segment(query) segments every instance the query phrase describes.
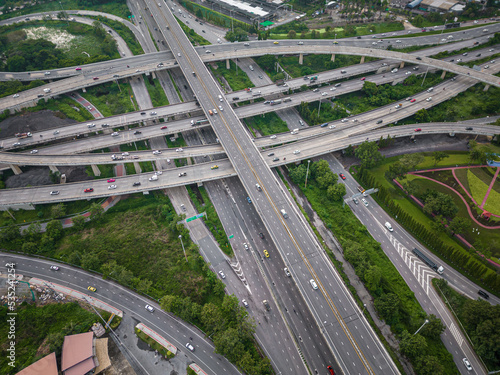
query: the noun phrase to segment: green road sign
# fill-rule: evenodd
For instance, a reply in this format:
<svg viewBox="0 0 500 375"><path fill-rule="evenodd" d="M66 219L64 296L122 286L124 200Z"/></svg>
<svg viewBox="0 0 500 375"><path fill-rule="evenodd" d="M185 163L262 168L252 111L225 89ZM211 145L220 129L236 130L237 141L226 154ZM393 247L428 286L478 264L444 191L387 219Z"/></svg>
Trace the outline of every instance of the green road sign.
<svg viewBox="0 0 500 375"><path fill-rule="evenodd" d="M186 223L197 219L202 217L205 216L205 213L201 213L201 214L196 215L192 217L186 219Z"/></svg>

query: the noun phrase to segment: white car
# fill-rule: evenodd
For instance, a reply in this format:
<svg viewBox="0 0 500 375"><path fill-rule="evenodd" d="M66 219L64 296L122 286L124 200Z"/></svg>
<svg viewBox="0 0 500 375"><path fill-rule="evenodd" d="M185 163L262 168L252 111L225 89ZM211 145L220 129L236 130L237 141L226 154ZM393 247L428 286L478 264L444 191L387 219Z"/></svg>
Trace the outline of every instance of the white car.
<svg viewBox="0 0 500 375"><path fill-rule="evenodd" d="M249 250L249 247L247 243L243 243L243 245L245 249L245 250Z"/></svg>
<svg viewBox="0 0 500 375"><path fill-rule="evenodd" d="M153 153L153 155L158 155L162 153L160 150L154 150Z"/></svg>
<svg viewBox="0 0 500 375"><path fill-rule="evenodd" d="M30 151L31 154L35 154L38 153L38 150L36 149Z"/></svg>
<svg viewBox="0 0 500 375"><path fill-rule="evenodd" d="M129 156L129 152L124 152L123 151L122 156Z"/></svg>
<svg viewBox="0 0 500 375"><path fill-rule="evenodd" d="M401 40L396 40L396 43L401 43Z"/></svg>
<svg viewBox="0 0 500 375"><path fill-rule="evenodd" d="M385 224L384 224L387 229L391 232L393 231L393 228L389 222L385 222Z"/></svg>
<svg viewBox="0 0 500 375"><path fill-rule="evenodd" d="M334 87L329 89L331 90L329 91L334 91L337 89Z"/></svg>
<svg viewBox="0 0 500 375"><path fill-rule="evenodd" d="M215 114L217 114L218 113L216 109L214 107L213 112Z"/></svg>
<svg viewBox="0 0 500 375"><path fill-rule="evenodd" d="M177 54L179 58L181 55L179 52L178 54Z"/></svg>
<svg viewBox="0 0 500 375"><path fill-rule="evenodd" d="M313 289L316 290L318 289L318 287L314 279L310 279L310 283Z"/></svg>
<svg viewBox="0 0 500 375"><path fill-rule="evenodd" d="M155 174L158 175L162 175L163 172L160 170L159 171L155 171L154 175Z"/></svg>
<svg viewBox="0 0 500 375"><path fill-rule="evenodd" d="M222 272L224 271L220 271L218 272L221 278L221 279L225 279L226 277L224 273Z"/></svg>
<svg viewBox="0 0 500 375"><path fill-rule="evenodd" d="M349 119L345 118L340 121L343 123L348 122L348 120Z"/></svg>
<svg viewBox="0 0 500 375"><path fill-rule="evenodd" d="M336 126L332 124L332 125L329 126L329 129L335 129L336 127Z"/></svg>
<svg viewBox="0 0 500 375"><path fill-rule="evenodd" d="M272 135L271 137L270 135L270 139L275 139L278 137L276 135Z"/></svg>
<svg viewBox="0 0 500 375"><path fill-rule="evenodd" d="M242 303L245 308L248 308L249 306L248 302L244 299L243 298Z"/></svg>
<svg viewBox="0 0 500 375"><path fill-rule="evenodd" d="M363 204L367 207L369 206L369 205L366 199L364 198L361 199L361 200Z"/></svg>
<svg viewBox="0 0 500 375"><path fill-rule="evenodd" d="M189 343L186 343L185 347L186 345L186 349L187 348L192 352L196 351L195 350L194 346Z"/></svg>
<svg viewBox="0 0 500 375"><path fill-rule="evenodd" d="M298 45L303 45L303 43L304 42L300 41L299 40Z"/></svg>
<svg viewBox="0 0 500 375"><path fill-rule="evenodd" d="M118 132L114 132L110 135L114 137L119 136L119 133Z"/></svg>
<svg viewBox="0 0 500 375"><path fill-rule="evenodd" d="M151 306L147 304L146 306L145 304L145 309L152 313L156 310Z"/></svg>
<svg viewBox="0 0 500 375"><path fill-rule="evenodd" d="M300 150L296 150L292 152L294 153L293 154L297 155L298 154L300 153Z"/></svg>
<svg viewBox="0 0 500 375"><path fill-rule="evenodd" d="M53 135L58 135L60 132L57 130L53 132Z"/></svg>
<svg viewBox="0 0 500 375"><path fill-rule="evenodd" d="M14 93L13 98L17 98L21 95L18 94L15 94Z"/></svg>
<svg viewBox="0 0 500 375"><path fill-rule="evenodd" d="M222 111L224 110L222 106L221 105L218 106L221 112Z"/></svg>
<svg viewBox="0 0 500 375"><path fill-rule="evenodd" d="M183 149L182 148L178 148L177 147L176 152L183 152Z"/></svg>
<svg viewBox="0 0 500 375"><path fill-rule="evenodd" d="M470 363L467 358L463 358L463 360L462 360L465 366L468 371L472 371L473 368L472 367Z"/></svg>
<svg viewBox="0 0 500 375"><path fill-rule="evenodd" d="M52 265L51 267L50 265L50 270L57 271L59 270L59 267L54 265Z"/></svg>
<svg viewBox="0 0 500 375"><path fill-rule="evenodd" d="M58 191L52 191L51 190L50 195L58 195L61 193Z"/></svg>
<svg viewBox="0 0 500 375"><path fill-rule="evenodd" d="M108 188L108 190L112 190L117 188L117 185L110 185Z"/></svg>
<svg viewBox="0 0 500 375"><path fill-rule="evenodd" d="M323 93L320 95L325 96L328 94L326 92L321 92Z"/></svg>
<svg viewBox="0 0 500 375"><path fill-rule="evenodd" d="M284 271L287 277L291 277L291 274L289 270L288 271L288 267L287 269L285 266Z"/></svg>

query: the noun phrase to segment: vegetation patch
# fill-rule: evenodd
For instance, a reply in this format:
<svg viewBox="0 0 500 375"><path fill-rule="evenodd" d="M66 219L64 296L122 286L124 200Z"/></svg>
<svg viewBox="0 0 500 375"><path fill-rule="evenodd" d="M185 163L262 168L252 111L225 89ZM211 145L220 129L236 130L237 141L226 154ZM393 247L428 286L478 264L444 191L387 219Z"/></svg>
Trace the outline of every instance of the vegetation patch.
<svg viewBox="0 0 500 375"><path fill-rule="evenodd" d="M170 359L176 356L175 355L146 334L142 331L136 327L134 327L135 335L136 333L137 337L146 343L153 349L161 354L164 358L169 359Z"/></svg>
<svg viewBox="0 0 500 375"><path fill-rule="evenodd" d="M212 24L226 28L236 27L244 30L251 31L254 27L238 20L227 16L219 12L213 10L204 6L198 4L194 2L184 0L180 0L179 3L191 13L195 15L198 18L206 21Z"/></svg>
<svg viewBox="0 0 500 375"><path fill-rule="evenodd" d="M246 88L255 86L244 71L239 68L236 71L237 65L230 59L230 69L226 69L225 61L214 62L209 64L210 67L213 73L223 88L225 85L224 80L229 84L230 88L234 91L242 90ZM223 81L220 76L224 77ZM217 68L213 68L215 64Z"/></svg>
<svg viewBox="0 0 500 375"><path fill-rule="evenodd" d="M88 17L95 19L104 24L107 25L119 34L121 38L125 41L127 45L130 49L133 54L136 55L144 54L144 51L138 40L136 38L134 34L124 23L110 19L105 17L97 16L88 16Z"/></svg>
<svg viewBox="0 0 500 375"><path fill-rule="evenodd" d="M470 170L468 170L467 174L468 184L470 188L470 192L475 201L480 205L486 195L486 193L488 189L488 185L487 185L480 179Z"/></svg>
<svg viewBox="0 0 500 375"><path fill-rule="evenodd" d="M110 81L91 87L87 88L87 92L80 94L90 102L106 117L136 111L134 104L130 98L134 95L130 83Z"/></svg>
<svg viewBox="0 0 500 375"><path fill-rule="evenodd" d="M249 128L253 129L259 133L263 136L286 132L289 130L286 122L282 120L276 113L272 112L244 119L244 121Z"/></svg>
<svg viewBox="0 0 500 375"><path fill-rule="evenodd" d="M147 89L152 101L153 107L156 107L168 105L169 103L168 99L158 79L153 79L151 74L150 76L146 76L146 79L144 80Z"/></svg>

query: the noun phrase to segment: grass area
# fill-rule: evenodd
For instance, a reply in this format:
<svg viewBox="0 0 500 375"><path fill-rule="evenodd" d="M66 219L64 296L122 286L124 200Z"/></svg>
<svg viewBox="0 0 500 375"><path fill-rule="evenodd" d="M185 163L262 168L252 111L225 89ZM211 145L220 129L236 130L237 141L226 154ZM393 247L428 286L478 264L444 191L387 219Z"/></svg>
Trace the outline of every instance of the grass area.
<svg viewBox="0 0 500 375"><path fill-rule="evenodd" d="M180 98L181 102L184 102L184 99L177 85L170 72L169 70L168 73L168 74L173 85L177 93L179 98Z"/></svg>
<svg viewBox="0 0 500 375"><path fill-rule="evenodd" d="M264 136L269 135L280 133L288 131L287 123L280 118L276 113L272 112L244 119L244 121L249 128L253 129L259 133Z"/></svg>
<svg viewBox="0 0 500 375"><path fill-rule="evenodd" d="M148 161L146 162L140 162L139 164L141 168L142 173L145 173L154 171L156 169L153 167L153 163L152 161Z"/></svg>
<svg viewBox="0 0 500 375"><path fill-rule="evenodd" d="M129 48L134 55L144 54L144 51L142 47L132 31L126 26L121 22L109 19L109 18L98 16L91 16L89 17L97 20L115 30L126 43Z"/></svg>
<svg viewBox="0 0 500 375"><path fill-rule="evenodd" d="M153 107L157 107L162 106L170 104L169 103L168 99L158 79L153 79L151 75L146 77L144 81L150 97L153 103Z"/></svg>
<svg viewBox="0 0 500 375"><path fill-rule="evenodd" d="M198 213L206 212L206 216L202 219L205 223L216 239L222 251L228 255L233 257L233 250L216 211L204 187L198 187L195 185L186 186L186 187L190 197Z"/></svg>
<svg viewBox="0 0 500 375"><path fill-rule="evenodd" d="M352 264L357 274L365 284L375 301L375 306L383 319L390 325L393 332L400 336L404 331L415 332L425 319L426 314L415 298L413 293L392 263L383 251L379 243L373 239L365 227L359 221L348 206L342 208L342 202L331 200L325 189L320 188L316 178L314 162L306 189L302 182L298 186L328 229L332 231L342 246L346 260ZM427 339L428 349L421 353L422 356L435 356L445 369L444 374L456 374L456 368L450 355L440 340L431 340ZM378 309L380 303L391 295L397 299L398 308L396 312L388 314ZM299 167L288 165L290 176L297 168L303 168L304 164ZM378 275L375 282L371 277L375 272ZM334 259L332 252L328 250L329 258Z"/></svg>
<svg viewBox="0 0 500 375"><path fill-rule="evenodd" d="M244 30L249 30L251 26L243 22L211 9L207 7L201 5L194 2L184 0L180 0L179 3L191 13L195 15L199 19L204 20L212 24L228 29L233 25L234 28L240 28Z"/></svg>
<svg viewBox="0 0 500 375"><path fill-rule="evenodd" d="M51 219L51 209L58 204L40 204L35 206L35 210L24 210L10 211L15 218L14 223L20 225L38 221L46 221ZM81 213L88 210L91 204L96 202L100 202L102 199L92 199L88 201L86 200L72 201L63 203L65 208L66 215L72 215ZM0 228L12 221L12 217L5 212L0 217Z"/></svg>
<svg viewBox="0 0 500 375"><path fill-rule="evenodd" d="M470 190L470 192L475 201L480 205L486 195L486 193L488 189L488 185L474 174L471 170L468 170L467 175L468 183Z"/></svg>
<svg viewBox="0 0 500 375"><path fill-rule="evenodd" d="M222 61L211 63L209 65L214 75L224 89L225 83L221 76L223 76L225 80L233 91L237 91L242 90L248 87L253 87L255 86L244 71L239 68L236 72L236 65L231 59L230 64L230 70L226 69L226 65L225 61ZM215 64L217 68L213 68Z"/></svg>
<svg viewBox="0 0 500 375"><path fill-rule="evenodd" d="M114 167L116 166L113 164L106 164L102 165L97 165L97 166L100 171L100 176L95 176L91 166L86 166L86 172L88 176L98 179L103 179L116 177Z"/></svg>
<svg viewBox="0 0 500 375"><path fill-rule="evenodd" d="M23 9L1 15L0 20L11 18L17 16L30 14L40 12L53 12L57 14L63 10L76 10L80 9L85 10L92 10L112 14L125 19L131 14L126 4L119 1L108 1L104 3L93 3L85 2L81 3L77 0L64 0L60 2L34 3L33 7L28 4L27 3Z"/></svg>
<svg viewBox="0 0 500 375"><path fill-rule="evenodd" d="M83 308L75 302L53 303L41 306L24 303L16 307L15 326L15 367L9 366L6 357L0 362L0 374L16 373L48 354L55 351L58 364L60 368L62 344L66 335L88 332L94 322L102 322L98 316L93 312ZM8 338L9 323L6 317L0 321L0 337ZM0 306L0 316L7 317L8 310L7 306ZM109 319L110 313L100 311L104 319ZM8 342L4 340L2 349L6 352Z"/></svg>
<svg viewBox="0 0 500 375"><path fill-rule="evenodd" d="M171 359L171 358L175 357L175 355L146 334L136 327L134 327L135 334L136 334L138 338L147 344L151 348L156 351L160 353L163 358Z"/></svg>
<svg viewBox="0 0 500 375"><path fill-rule="evenodd" d="M38 101L37 105L33 107L28 107L24 108L18 114L22 115L25 112L37 112L43 110L49 110L53 111L56 116L62 118L69 118L79 122L83 122L93 120L94 118L91 113L87 111L84 107L77 102L65 96L60 96L62 97L48 99L47 101L43 100Z"/></svg>
<svg viewBox="0 0 500 375"><path fill-rule="evenodd" d="M130 97L134 95L130 83L120 83L118 85L115 81L111 81L95 86L87 88L87 92L80 94L89 101L106 117L136 111Z"/></svg>

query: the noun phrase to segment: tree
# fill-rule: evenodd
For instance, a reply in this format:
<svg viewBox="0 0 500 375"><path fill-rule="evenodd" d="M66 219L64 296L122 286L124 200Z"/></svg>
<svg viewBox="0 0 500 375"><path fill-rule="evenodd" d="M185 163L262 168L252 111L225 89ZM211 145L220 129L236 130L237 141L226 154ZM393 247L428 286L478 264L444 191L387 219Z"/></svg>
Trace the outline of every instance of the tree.
<svg viewBox="0 0 500 375"><path fill-rule="evenodd" d="M289 168L289 175L293 182L297 184L301 184L305 183L305 181L307 170L307 166L303 164L300 164L300 165L294 168L293 167Z"/></svg>
<svg viewBox="0 0 500 375"><path fill-rule="evenodd" d="M446 230L446 226L448 223L447 219L445 218L441 215L436 215L430 225L432 229L439 232L443 232Z"/></svg>
<svg viewBox="0 0 500 375"><path fill-rule="evenodd" d="M233 30L235 31L228 31L226 34L226 39L230 41L231 42L239 41L239 42L248 40L248 33L244 30L238 27Z"/></svg>
<svg viewBox="0 0 500 375"><path fill-rule="evenodd" d="M345 156L350 157L350 156L354 156L354 149L352 145L349 145L345 150Z"/></svg>
<svg viewBox="0 0 500 375"><path fill-rule="evenodd" d="M424 24L425 20L422 15L418 15L414 17L412 21L412 24L417 27L422 27Z"/></svg>
<svg viewBox="0 0 500 375"><path fill-rule="evenodd" d="M411 359L415 359L424 353L427 346L426 341L424 337L418 334L412 336L408 331L404 330L400 342L400 349L401 353Z"/></svg>
<svg viewBox="0 0 500 375"><path fill-rule="evenodd" d="M434 167L442 160L449 157L449 155L445 152L440 151L436 151L432 153L432 156L434 160Z"/></svg>
<svg viewBox="0 0 500 375"><path fill-rule="evenodd" d="M57 14L57 18L61 20L67 20L69 18L67 13L64 11L62 11Z"/></svg>
<svg viewBox="0 0 500 375"><path fill-rule="evenodd" d="M415 154L406 154L402 156L399 160L399 161L404 168L408 171L415 169L417 165L423 162L424 161L424 157L421 153L417 153Z"/></svg>
<svg viewBox="0 0 500 375"><path fill-rule="evenodd" d="M83 229L85 225L85 217L81 215L77 216L72 218L73 228L78 231Z"/></svg>
<svg viewBox="0 0 500 375"><path fill-rule="evenodd" d="M66 208L64 204L62 203L60 203L51 207L51 216L53 219L58 218L65 216L66 212Z"/></svg>
<svg viewBox="0 0 500 375"><path fill-rule="evenodd" d="M290 30L287 35L289 39L294 39L296 37L296 33L295 30Z"/></svg>
<svg viewBox="0 0 500 375"><path fill-rule="evenodd" d="M327 196L331 199L335 201L340 201L346 193L346 189L345 184L341 183L336 183L327 187Z"/></svg>
<svg viewBox="0 0 500 375"><path fill-rule="evenodd" d="M422 123L429 122L430 117L426 109L424 108L415 113L415 119L418 123Z"/></svg>
<svg viewBox="0 0 500 375"><path fill-rule="evenodd" d="M443 366L438 358L434 356L428 355L423 355L418 358L418 362L416 367L419 375L443 375L446 373Z"/></svg>
<svg viewBox="0 0 500 375"><path fill-rule="evenodd" d="M433 314L432 314L427 318L429 322L427 323L421 331L422 335L429 338L433 340L439 340L441 333L445 330L446 326L442 323L440 319L438 318Z"/></svg>
<svg viewBox="0 0 500 375"><path fill-rule="evenodd" d="M28 238L26 239L28 240L33 240L37 239L40 235L41 231L41 224L38 222L34 222L29 225L28 228L23 231L23 235Z"/></svg>
<svg viewBox="0 0 500 375"><path fill-rule="evenodd" d="M460 234L465 232L470 226L470 221L465 218L458 216L457 216L452 219L448 228L452 233L453 234L458 233Z"/></svg>
<svg viewBox="0 0 500 375"><path fill-rule="evenodd" d="M385 293L380 297L375 300L374 305L377 310L380 314L389 324L398 320L400 302L399 298L396 294L392 293Z"/></svg>
<svg viewBox="0 0 500 375"><path fill-rule="evenodd" d="M430 191L425 198L424 211L429 214L433 213L437 214L441 214L447 217L454 217L457 211L458 211L458 207L454 204L452 196L435 191Z"/></svg>
<svg viewBox="0 0 500 375"><path fill-rule="evenodd" d="M100 221L102 218L104 211L103 207L98 203L92 203L89 209L90 213L90 220L95 221Z"/></svg>
<svg viewBox="0 0 500 375"><path fill-rule="evenodd" d="M60 220L52 220L47 223L46 228L46 234L51 237L55 240L57 240L62 237L63 233L63 228L62 224Z"/></svg>
<svg viewBox="0 0 500 375"><path fill-rule="evenodd" d="M360 159L362 166L366 168L372 168L379 164L383 157L379 151L378 146L375 142L370 142L366 141L359 145L355 152L355 156Z"/></svg>
<svg viewBox="0 0 500 375"><path fill-rule="evenodd" d="M97 254L93 252L89 253L86 253L81 262L82 267L88 270L92 270L97 271L101 268L102 262L102 261L98 255L98 254ZM118 276L114 275L115 279L116 278Z"/></svg>
<svg viewBox="0 0 500 375"><path fill-rule="evenodd" d="M352 36L356 35L356 30L354 26L350 24L349 24L345 26L344 30L345 36Z"/></svg>
<svg viewBox="0 0 500 375"><path fill-rule="evenodd" d="M372 97L378 94L378 86L373 82L367 81L365 80L363 84L363 86L362 90L367 96Z"/></svg>
<svg viewBox="0 0 500 375"><path fill-rule="evenodd" d="M375 265L374 265L365 271L364 276L366 283L367 286L370 291L375 291L380 285L381 280L383 275L382 270L381 268Z"/></svg>

